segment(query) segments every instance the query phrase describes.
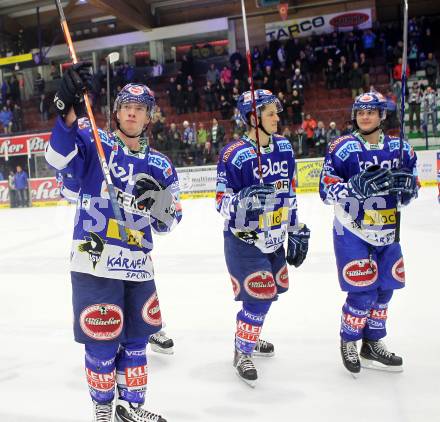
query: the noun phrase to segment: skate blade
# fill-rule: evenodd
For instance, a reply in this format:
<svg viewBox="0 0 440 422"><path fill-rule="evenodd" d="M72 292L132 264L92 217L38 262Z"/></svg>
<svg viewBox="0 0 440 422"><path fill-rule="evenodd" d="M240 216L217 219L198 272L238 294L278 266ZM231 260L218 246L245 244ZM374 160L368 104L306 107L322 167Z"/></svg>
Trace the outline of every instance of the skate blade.
<svg viewBox="0 0 440 422"><path fill-rule="evenodd" d="M253 357L272 357L276 354L273 352L267 353L263 353L254 351L252 354Z"/></svg>
<svg viewBox="0 0 440 422"><path fill-rule="evenodd" d="M247 380L241 377L239 373L237 371L236 374L240 380L250 387L253 388L255 388L257 381L258 380Z"/></svg>
<svg viewBox="0 0 440 422"><path fill-rule="evenodd" d="M151 349L153 351L157 353L165 354L169 355L173 355L174 353L173 347L172 347L165 349L158 346L156 344L150 343Z"/></svg>
<svg viewBox="0 0 440 422"><path fill-rule="evenodd" d="M368 359L361 357L360 359L362 368L370 369L388 372L403 372L403 366L388 366L376 361Z"/></svg>

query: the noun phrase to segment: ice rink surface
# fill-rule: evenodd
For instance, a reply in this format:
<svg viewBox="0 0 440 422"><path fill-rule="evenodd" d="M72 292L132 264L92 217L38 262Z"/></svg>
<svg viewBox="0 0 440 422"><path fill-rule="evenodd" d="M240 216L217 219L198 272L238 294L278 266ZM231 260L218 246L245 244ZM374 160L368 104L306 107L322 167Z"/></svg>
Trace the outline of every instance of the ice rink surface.
<svg viewBox="0 0 440 422"><path fill-rule="evenodd" d="M222 218L215 212L212 198L183 201L184 217L181 224L168 236L157 238L153 257L162 315L167 324L167 332L175 340L175 354L171 356L149 353L149 379L147 408L160 413L170 422L201 421L207 422L312 421L341 421L440 422L440 207L437 202L437 189L423 188L419 198L402 212L402 237L407 283L406 288L395 293L389 312L387 346L404 357L404 372L399 374L363 370L358 379L353 379L343 367L339 353L339 318L344 296L339 290L332 248L331 229L333 209L323 204L315 193L299 195L300 218L313 230L308 258L299 269L289 268L291 288L272 308L263 329L262 338L272 341L277 349L275 357L255 360L260 375L257 387L252 390L238 379L232 366L235 315L240 305L233 301L232 290L223 257ZM74 207L56 207L0 210L0 324L1 336L0 359L0 422L91 422L91 408L83 370L83 347L72 340L71 290L68 263Z"/></svg>

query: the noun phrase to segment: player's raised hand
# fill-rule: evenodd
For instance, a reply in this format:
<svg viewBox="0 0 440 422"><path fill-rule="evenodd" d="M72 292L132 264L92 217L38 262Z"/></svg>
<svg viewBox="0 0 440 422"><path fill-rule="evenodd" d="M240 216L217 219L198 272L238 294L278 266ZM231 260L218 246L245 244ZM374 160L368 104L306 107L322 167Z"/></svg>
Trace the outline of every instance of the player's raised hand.
<svg viewBox="0 0 440 422"><path fill-rule="evenodd" d="M70 68L66 70L61 81L60 87L54 98L54 104L58 114L64 118L73 106L77 106L82 103L85 90L93 90L93 75L91 72L91 62L81 62L71 66Z"/></svg>

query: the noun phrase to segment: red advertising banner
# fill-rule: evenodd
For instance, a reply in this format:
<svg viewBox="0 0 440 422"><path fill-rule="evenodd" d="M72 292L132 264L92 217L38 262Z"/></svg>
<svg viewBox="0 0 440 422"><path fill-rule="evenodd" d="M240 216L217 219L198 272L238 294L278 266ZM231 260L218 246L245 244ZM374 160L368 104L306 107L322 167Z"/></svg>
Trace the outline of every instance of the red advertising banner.
<svg viewBox="0 0 440 422"><path fill-rule="evenodd" d="M44 152L46 144L49 140L50 136L50 132L43 132L45 133L30 134L8 137L0 137L0 157L6 158L10 156L25 155L29 155L32 153L40 153Z"/></svg>
<svg viewBox="0 0 440 422"><path fill-rule="evenodd" d="M29 183L32 206L37 206L56 205L61 200L60 191L56 178L47 178L29 179ZM0 181L0 207L10 207L10 199L8 183L7 181ZM64 199L62 203L65 203Z"/></svg>

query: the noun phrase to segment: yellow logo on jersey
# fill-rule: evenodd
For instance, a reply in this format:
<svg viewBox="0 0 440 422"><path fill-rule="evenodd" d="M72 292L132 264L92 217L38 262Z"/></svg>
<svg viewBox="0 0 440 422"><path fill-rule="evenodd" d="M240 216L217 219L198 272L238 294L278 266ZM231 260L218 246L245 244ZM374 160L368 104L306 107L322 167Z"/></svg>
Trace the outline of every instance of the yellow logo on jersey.
<svg viewBox="0 0 440 422"><path fill-rule="evenodd" d="M263 214L259 216L259 227L261 229L279 225L287 221L289 207L282 207L275 211L268 212ZM264 216L264 221L262 220Z"/></svg>
<svg viewBox="0 0 440 422"><path fill-rule="evenodd" d="M126 233L128 238L128 245L135 245L142 248L142 240L144 236L143 232L137 230L125 228ZM117 239L121 240L121 235L120 237L117 221L114 219L110 219L108 225L106 234L107 238Z"/></svg>
<svg viewBox="0 0 440 422"><path fill-rule="evenodd" d="M375 210L365 210L363 224L368 225L380 226L385 225L396 224L396 210L394 207L393 209Z"/></svg>

